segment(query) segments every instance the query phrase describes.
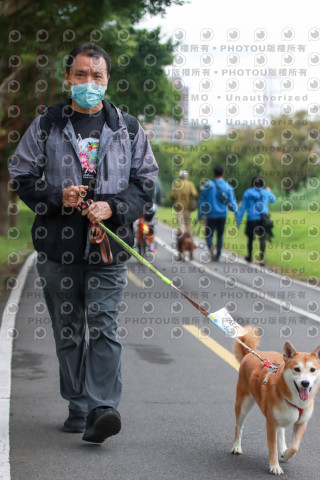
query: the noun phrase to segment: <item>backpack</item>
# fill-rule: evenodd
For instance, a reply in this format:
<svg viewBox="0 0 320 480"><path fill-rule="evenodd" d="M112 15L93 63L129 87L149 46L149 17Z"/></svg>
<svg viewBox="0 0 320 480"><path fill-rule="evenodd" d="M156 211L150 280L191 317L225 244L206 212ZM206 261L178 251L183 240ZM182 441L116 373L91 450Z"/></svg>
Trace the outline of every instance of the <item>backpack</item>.
<svg viewBox="0 0 320 480"><path fill-rule="evenodd" d="M131 143L132 144L138 131L139 127L139 123L137 119L133 116L125 112L121 111L122 114L125 121ZM40 122L41 137L41 141L45 144L51 130L52 124L51 120L47 116L41 115Z"/></svg>
<svg viewBox="0 0 320 480"><path fill-rule="evenodd" d="M266 236L266 239L271 242L272 237L274 236L272 230L274 226L274 223L269 214L264 213L260 213L260 217L261 226L264 228ZM262 194L260 190L260 197L258 201L263 201L262 198ZM254 202L257 203L257 201Z"/></svg>

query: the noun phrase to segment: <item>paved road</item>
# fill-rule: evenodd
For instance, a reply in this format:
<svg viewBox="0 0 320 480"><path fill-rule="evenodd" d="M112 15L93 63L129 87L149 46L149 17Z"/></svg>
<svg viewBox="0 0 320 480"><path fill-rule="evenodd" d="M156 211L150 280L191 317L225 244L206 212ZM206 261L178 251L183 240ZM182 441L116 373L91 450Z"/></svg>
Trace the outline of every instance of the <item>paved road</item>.
<svg viewBox="0 0 320 480"><path fill-rule="evenodd" d="M90 479L136 480L268 479L268 459L264 419L256 407L247 420L243 443L244 455L236 458L230 454L234 431L233 405L237 371L184 328L194 323L203 339L209 334L231 353L233 343L216 327L208 324L191 305L133 259L129 263L129 280L119 321L119 330L123 344L123 397L119 407L123 421L123 428L120 434L99 446L87 444L81 441L81 435L63 433L60 428L67 413L66 404L59 396L58 369L50 323L46 312L41 313L42 293L37 289L35 269L30 269L21 300L16 326L19 332L13 347L11 413L10 423L11 479L16 480L32 479L53 480ZM224 256L219 264L209 262L202 247L197 249L194 264L177 262L171 250L173 242L171 230L158 224L158 252L153 264L212 313L226 305L239 323L254 323L261 329L263 349L280 349L288 337L300 350L311 350L320 343L316 306L311 302L320 302L320 290L273 275L258 267L250 267ZM290 480L318 478L319 435L320 419L320 396L297 457L283 467Z"/></svg>

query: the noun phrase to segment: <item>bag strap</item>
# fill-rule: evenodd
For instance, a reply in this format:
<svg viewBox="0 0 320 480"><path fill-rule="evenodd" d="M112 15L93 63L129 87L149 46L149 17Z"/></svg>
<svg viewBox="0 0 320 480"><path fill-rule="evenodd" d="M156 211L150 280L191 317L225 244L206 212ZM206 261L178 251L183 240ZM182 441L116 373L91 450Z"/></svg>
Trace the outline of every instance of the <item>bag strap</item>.
<svg viewBox="0 0 320 480"><path fill-rule="evenodd" d="M127 129L131 143L131 145L134 140L139 128L139 123L137 119L133 116L127 113L122 111L122 115L126 123Z"/></svg>
<svg viewBox="0 0 320 480"><path fill-rule="evenodd" d="M251 196L251 199L253 203L252 208L255 208L253 207L256 203L261 202L263 206L263 210L264 210L263 196L262 195L261 191L258 190L259 196L259 198L257 199L253 196ZM259 215L263 214L263 211L257 214L259 214Z"/></svg>
<svg viewBox="0 0 320 480"><path fill-rule="evenodd" d="M230 202L230 198L228 193L228 189L226 188L225 190L218 185L216 181L216 179L213 180L213 181L216 187L217 193L218 193L222 192L226 194L229 202Z"/></svg>
<svg viewBox="0 0 320 480"><path fill-rule="evenodd" d="M217 192L224 191L225 193L227 192L224 190L218 185L215 178L213 181L215 185Z"/></svg>
<svg viewBox="0 0 320 480"><path fill-rule="evenodd" d="M42 114L40 118L40 141L41 141L43 145L44 151L45 153L45 147L47 139L50 133L52 127L52 123L48 117L47 115Z"/></svg>
<svg viewBox="0 0 320 480"><path fill-rule="evenodd" d="M213 181L213 182L215 186L216 190L216 197L219 193L220 189L216 182L215 178Z"/></svg>

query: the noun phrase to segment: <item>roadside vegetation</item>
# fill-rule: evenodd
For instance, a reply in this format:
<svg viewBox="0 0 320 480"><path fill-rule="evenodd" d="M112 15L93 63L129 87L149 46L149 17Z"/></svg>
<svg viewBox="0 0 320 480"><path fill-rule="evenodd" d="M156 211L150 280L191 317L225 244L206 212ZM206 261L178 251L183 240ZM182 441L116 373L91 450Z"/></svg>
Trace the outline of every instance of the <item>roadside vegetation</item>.
<svg viewBox="0 0 320 480"><path fill-rule="evenodd" d="M320 221L319 214L308 212L304 210L297 210L285 213L280 211L272 210L271 214L274 224L274 237L271 243L267 241L266 254L266 266L271 268L281 274L302 280L306 280L312 284L316 284L320 281L319 254L319 243ZM236 226L236 222L232 213L228 213L224 239L224 249L235 252L242 258L247 255L247 238L244 233L245 227L245 218L238 231ZM171 208L160 208L157 212L157 219L176 228L176 216ZM198 237L204 240L204 230L203 223L197 222L197 216L196 212L192 212L193 235ZM254 252L259 250L259 245L257 240L254 241ZM204 241L201 241L201 248L206 248Z"/></svg>

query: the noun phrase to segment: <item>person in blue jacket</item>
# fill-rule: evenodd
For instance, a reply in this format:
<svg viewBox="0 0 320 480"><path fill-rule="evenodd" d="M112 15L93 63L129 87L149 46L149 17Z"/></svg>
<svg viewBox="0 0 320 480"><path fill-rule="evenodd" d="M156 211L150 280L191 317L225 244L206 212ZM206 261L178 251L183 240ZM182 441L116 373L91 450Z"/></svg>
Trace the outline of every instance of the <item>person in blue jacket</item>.
<svg viewBox="0 0 320 480"><path fill-rule="evenodd" d="M219 261L222 248L224 231L228 209L234 212L237 212L238 208L233 188L228 182L224 180L224 169L220 166L216 166L213 171L214 179L207 182L203 187L201 191L198 203L198 220L205 218L205 233L206 243L210 253L211 260ZM217 231L217 250L215 255L214 253L213 236L215 231Z"/></svg>
<svg viewBox="0 0 320 480"><path fill-rule="evenodd" d="M247 249L248 247L248 253L245 259L248 263L252 261L252 257L253 241L256 235L259 239L260 247L260 252L259 265L265 265L266 230L262 225L261 218L261 214L269 214L269 209L268 204L276 202L276 197L271 191L269 187L265 187L265 180L260 176L255 176L252 180L252 187L246 190L243 195L240 208L237 214L237 226L239 227L246 210L247 212L247 220L245 233L248 238Z"/></svg>

